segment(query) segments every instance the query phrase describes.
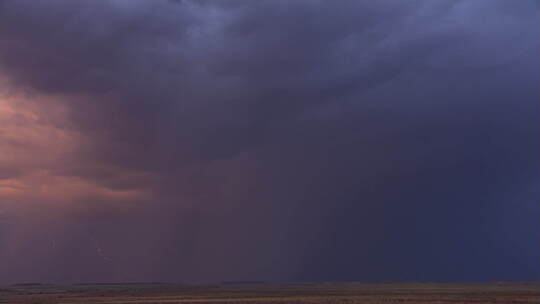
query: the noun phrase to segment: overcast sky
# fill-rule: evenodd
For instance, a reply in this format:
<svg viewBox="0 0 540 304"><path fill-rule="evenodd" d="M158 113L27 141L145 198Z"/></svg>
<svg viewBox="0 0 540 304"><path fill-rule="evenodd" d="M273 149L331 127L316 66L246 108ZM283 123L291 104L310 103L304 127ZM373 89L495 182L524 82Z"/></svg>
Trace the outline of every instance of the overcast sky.
<svg viewBox="0 0 540 304"><path fill-rule="evenodd" d="M458 281L540 279L540 88L539 2L526 0L383 0L375 1L269 0L245 1L75 0L0 0L0 283L31 282L162 281L200 283L228 280L306 281Z"/></svg>

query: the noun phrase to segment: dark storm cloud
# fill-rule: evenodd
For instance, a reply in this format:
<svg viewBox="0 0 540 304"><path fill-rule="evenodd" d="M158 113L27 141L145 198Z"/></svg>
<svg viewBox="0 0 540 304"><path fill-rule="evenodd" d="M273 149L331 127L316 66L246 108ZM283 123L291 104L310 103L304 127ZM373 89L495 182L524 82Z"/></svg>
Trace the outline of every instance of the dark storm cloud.
<svg viewBox="0 0 540 304"><path fill-rule="evenodd" d="M68 186L72 204L63 205L62 220L38 220L12 207L0 214L0 245L6 248L17 242L17 252L27 252L24 259L8 249L0 256L11 272L2 281L24 280L63 281L98 280L183 280L202 281L227 279L320 280L477 280L538 278L538 209L536 187L538 183L538 29L537 6L528 1L345 1L330 4L324 1L0 1L0 77L5 78L6 88L40 101L34 112L48 113L51 106L68 108L60 125L57 118L37 126L56 124L53 130L71 139L57 143L70 151L54 151L55 159L24 166L34 151L16 161L0 159L1 176L10 177L4 186L40 184L51 179ZM54 208L40 201L39 195L24 194L34 208ZM11 151L22 151L0 137ZM12 122L9 128L28 134ZM47 202L58 198L47 193Z"/></svg>

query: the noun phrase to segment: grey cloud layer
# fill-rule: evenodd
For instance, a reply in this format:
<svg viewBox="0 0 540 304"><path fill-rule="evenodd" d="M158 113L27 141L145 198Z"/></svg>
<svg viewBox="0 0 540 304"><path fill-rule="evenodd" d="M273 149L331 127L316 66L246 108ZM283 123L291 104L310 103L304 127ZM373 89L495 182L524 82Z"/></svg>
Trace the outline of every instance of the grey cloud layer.
<svg viewBox="0 0 540 304"><path fill-rule="evenodd" d="M83 177L112 189L149 189L153 197L141 203L143 212L122 216L113 211L63 219L67 232L56 224L42 223L67 251L78 247L91 252L68 258L74 267L33 266L40 277L32 277L30 270L19 271L20 280L47 279L47 273L56 272L51 280L213 280L217 279L342 280L467 280L503 278L530 279L538 274L538 225L532 215L539 210L530 187L539 181L538 166L538 6L528 1L282 1L5 1L0 1L0 76L7 78L10 88L38 96L57 96L54 101L70 108L69 126L87 137L77 165L57 165L56 175ZM89 233L110 253L114 262L105 262L96 255ZM12 221L0 222L6 232L32 230ZM57 252L42 253L51 266L66 257ZM0 233L0 245L4 247L16 232ZM45 235L17 232L32 241ZM449 265L469 265L462 274ZM14 272L24 264L20 260L10 264ZM139 239L124 238L133 233L140 235Z"/></svg>

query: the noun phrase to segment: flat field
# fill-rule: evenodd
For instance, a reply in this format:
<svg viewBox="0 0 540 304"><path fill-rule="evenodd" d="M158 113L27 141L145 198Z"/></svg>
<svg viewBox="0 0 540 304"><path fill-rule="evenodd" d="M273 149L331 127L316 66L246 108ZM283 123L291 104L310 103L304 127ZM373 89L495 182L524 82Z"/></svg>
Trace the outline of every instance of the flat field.
<svg viewBox="0 0 540 304"><path fill-rule="evenodd" d="M191 303L242 304L256 303L263 304L284 303L307 304L342 304L414 303L469 303L486 304L490 303L511 304L525 304L540 303L540 282L501 282L495 283L446 284L430 283L399 283L377 284L353 283L277 284L194 286L167 284L148 284L74 285L68 286L46 285L0 286L0 303L5 304L61 304L85 304L89 303L112 304L158 304Z"/></svg>

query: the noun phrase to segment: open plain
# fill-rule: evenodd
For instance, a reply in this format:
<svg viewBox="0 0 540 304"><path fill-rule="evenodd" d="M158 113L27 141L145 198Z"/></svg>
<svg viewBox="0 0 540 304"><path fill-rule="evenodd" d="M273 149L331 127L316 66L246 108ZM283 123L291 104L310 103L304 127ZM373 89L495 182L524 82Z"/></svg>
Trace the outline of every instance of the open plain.
<svg viewBox="0 0 540 304"><path fill-rule="evenodd" d="M168 284L110 284L60 286L56 285L25 285L5 286L0 288L0 304L85 304L89 303L110 304L155 304L194 303L239 304L260 303L331 304L345 303L349 304L408 303L450 303L454 304L465 303L489 304L493 303L516 304L525 304L540 303L540 282L495 282L491 283L448 284L428 283L408 283L366 284L362 283L262 284L195 286Z"/></svg>

